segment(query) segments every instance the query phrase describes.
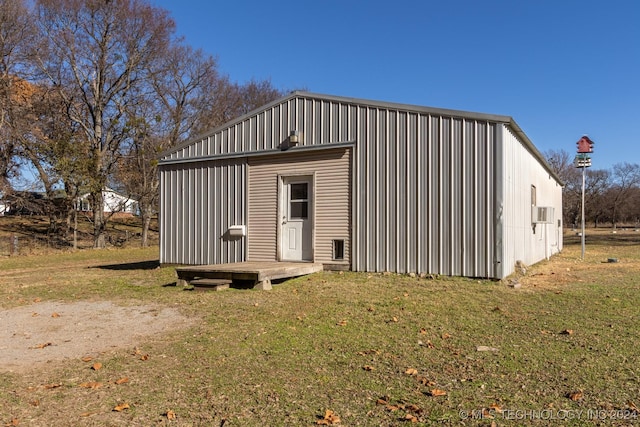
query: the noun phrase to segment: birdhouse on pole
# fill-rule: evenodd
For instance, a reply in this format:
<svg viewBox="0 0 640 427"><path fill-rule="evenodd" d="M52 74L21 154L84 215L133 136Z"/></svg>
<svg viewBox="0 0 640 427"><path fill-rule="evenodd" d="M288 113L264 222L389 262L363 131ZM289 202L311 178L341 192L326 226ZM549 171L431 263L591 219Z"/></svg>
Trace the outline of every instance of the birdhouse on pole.
<svg viewBox="0 0 640 427"><path fill-rule="evenodd" d="M594 142L590 140L590 138L586 135L585 135L580 138L580 140L576 142L577 148L577 152L580 153L591 153L593 152L593 148Z"/></svg>

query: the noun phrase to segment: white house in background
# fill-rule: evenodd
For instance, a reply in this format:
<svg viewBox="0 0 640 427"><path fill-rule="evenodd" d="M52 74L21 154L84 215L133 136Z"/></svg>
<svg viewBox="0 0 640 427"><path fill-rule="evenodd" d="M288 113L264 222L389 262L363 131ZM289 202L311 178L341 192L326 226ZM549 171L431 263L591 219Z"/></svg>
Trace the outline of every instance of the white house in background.
<svg viewBox="0 0 640 427"><path fill-rule="evenodd" d="M109 188L105 188L102 193L103 199L104 212L108 214L119 213L119 214L138 215L138 201L129 197L120 194ZM89 197L91 194L87 193L81 196L76 200L75 205L76 210L84 212L92 212L93 208L91 205Z"/></svg>

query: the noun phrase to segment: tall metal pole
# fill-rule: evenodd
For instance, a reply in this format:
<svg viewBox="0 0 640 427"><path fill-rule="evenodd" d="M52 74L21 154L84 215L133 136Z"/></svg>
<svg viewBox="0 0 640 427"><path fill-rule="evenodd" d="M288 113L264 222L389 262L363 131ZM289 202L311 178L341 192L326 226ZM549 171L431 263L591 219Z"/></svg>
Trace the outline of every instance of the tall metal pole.
<svg viewBox="0 0 640 427"><path fill-rule="evenodd" d="M581 233L581 259L584 260L585 256L585 171L586 167L584 165L582 168L582 193L581 214L582 218L581 223L582 228Z"/></svg>
<svg viewBox="0 0 640 427"><path fill-rule="evenodd" d="M584 260L585 254L585 168L591 166L591 159L588 153L593 153L593 147L594 143L587 135L583 135L576 144L578 153L575 159L575 165L582 168L582 186L581 221L582 225L581 236L581 247L582 245L581 259Z"/></svg>

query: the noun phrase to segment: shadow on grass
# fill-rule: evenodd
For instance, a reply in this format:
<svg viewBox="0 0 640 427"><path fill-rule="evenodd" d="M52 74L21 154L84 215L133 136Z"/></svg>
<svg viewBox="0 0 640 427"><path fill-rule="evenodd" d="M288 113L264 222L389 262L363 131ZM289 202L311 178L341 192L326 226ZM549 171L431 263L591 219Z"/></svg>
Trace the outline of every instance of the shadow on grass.
<svg viewBox="0 0 640 427"><path fill-rule="evenodd" d="M150 260L148 261L143 261L127 263L115 264L102 265L89 267L90 268L96 268L101 269L118 271L137 270L152 270L158 268L160 265L159 260Z"/></svg>

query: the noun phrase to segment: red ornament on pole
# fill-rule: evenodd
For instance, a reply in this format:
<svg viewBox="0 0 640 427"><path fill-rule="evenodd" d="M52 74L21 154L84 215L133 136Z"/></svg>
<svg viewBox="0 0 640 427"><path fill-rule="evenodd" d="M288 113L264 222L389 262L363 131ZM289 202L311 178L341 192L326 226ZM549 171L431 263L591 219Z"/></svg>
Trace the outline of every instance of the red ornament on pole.
<svg viewBox="0 0 640 427"><path fill-rule="evenodd" d="M580 153L591 153L593 152L593 148L594 142L590 140L588 136L585 135L580 138L580 140L576 142L577 148L577 152Z"/></svg>

